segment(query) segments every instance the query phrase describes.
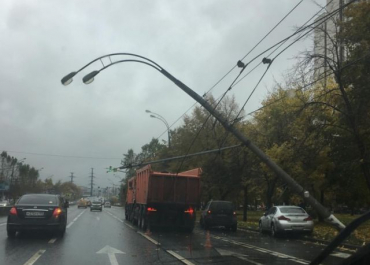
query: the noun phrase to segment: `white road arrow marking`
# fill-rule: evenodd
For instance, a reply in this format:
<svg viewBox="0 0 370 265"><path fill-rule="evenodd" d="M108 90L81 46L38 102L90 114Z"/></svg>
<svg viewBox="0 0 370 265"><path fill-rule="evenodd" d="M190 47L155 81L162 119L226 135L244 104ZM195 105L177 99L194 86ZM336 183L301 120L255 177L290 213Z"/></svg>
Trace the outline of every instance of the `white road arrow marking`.
<svg viewBox="0 0 370 265"><path fill-rule="evenodd" d="M341 258L347 258L351 256L351 254L349 254L341 252L334 252L334 253L329 255L334 256Z"/></svg>
<svg viewBox="0 0 370 265"><path fill-rule="evenodd" d="M108 254L108 255L111 265L119 265L117 260L115 256L115 254L127 254L119 250L114 248L107 245L108 246L106 246L97 252L95 253L100 254Z"/></svg>
<svg viewBox="0 0 370 265"><path fill-rule="evenodd" d="M262 264L249 259L246 256L248 255L245 255L238 253L223 249L216 248L216 251L222 256L233 256L238 258L242 260L244 260L256 265L262 265Z"/></svg>

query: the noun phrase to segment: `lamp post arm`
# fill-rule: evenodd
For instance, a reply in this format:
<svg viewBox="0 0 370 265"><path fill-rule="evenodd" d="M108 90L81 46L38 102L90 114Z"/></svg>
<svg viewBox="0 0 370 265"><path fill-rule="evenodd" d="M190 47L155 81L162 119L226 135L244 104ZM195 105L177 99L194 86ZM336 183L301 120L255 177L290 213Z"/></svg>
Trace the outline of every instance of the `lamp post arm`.
<svg viewBox="0 0 370 265"><path fill-rule="evenodd" d="M162 120L166 125L169 130L170 125L169 127L169 125L165 118L159 114L158 113L150 112L151 113L159 117L157 117L157 118Z"/></svg>
<svg viewBox="0 0 370 265"><path fill-rule="evenodd" d="M113 54L108 54L97 58L93 60L78 70L76 73L78 73L95 62L105 58L108 58L112 56L131 56L139 58L146 60L151 63L158 67L158 68L162 69L162 67L160 65L153 61L143 56L138 55L130 53L111 53ZM113 62L110 64L106 66L109 66L118 62L120 61L115 61L117 62Z"/></svg>

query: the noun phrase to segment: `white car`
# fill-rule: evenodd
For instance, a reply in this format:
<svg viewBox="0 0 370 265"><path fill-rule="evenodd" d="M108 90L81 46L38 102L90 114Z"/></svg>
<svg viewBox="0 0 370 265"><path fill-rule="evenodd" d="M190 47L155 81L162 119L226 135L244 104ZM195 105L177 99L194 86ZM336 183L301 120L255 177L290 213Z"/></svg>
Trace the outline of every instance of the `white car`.
<svg viewBox="0 0 370 265"><path fill-rule="evenodd" d="M105 202L104 207L107 208L111 208L111 203L109 202Z"/></svg>
<svg viewBox="0 0 370 265"><path fill-rule="evenodd" d="M259 221L259 228L260 232L269 231L273 237L280 233L287 232L301 233L303 232L308 233L312 233L314 227L314 223L312 219L303 208L296 206L274 206L261 217Z"/></svg>
<svg viewBox="0 0 370 265"><path fill-rule="evenodd" d="M10 203L7 201L0 201L0 207L3 207L10 206Z"/></svg>

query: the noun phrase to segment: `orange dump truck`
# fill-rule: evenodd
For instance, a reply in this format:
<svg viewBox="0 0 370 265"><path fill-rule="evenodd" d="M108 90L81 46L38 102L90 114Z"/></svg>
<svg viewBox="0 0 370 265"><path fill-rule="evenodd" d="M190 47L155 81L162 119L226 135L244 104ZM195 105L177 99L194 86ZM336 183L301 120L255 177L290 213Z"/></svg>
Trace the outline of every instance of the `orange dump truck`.
<svg viewBox="0 0 370 265"><path fill-rule="evenodd" d="M171 226L185 229L190 232L194 229L196 214L195 208L199 206L200 196L200 180L201 168L194 169L176 174L151 171L150 164L136 171L136 176L129 179L126 199L125 212L125 218L144 230L150 227L157 226L166 227Z"/></svg>

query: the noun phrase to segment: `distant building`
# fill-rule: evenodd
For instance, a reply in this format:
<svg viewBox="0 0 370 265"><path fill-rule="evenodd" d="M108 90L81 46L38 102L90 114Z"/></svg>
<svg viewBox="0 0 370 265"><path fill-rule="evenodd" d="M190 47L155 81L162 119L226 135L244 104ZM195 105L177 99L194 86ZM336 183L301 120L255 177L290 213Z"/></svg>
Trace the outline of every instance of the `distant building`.
<svg viewBox="0 0 370 265"><path fill-rule="evenodd" d="M330 64L336 63L344 61L347 55L344 46L336 39L336 35L341 31L338 22L345 20L342 8L337 14L323 23L314 30L314 50L315 60L314 58L315 79L324 78L330 71ZM325 12L318 17L315 21L319 24L325 16L338 9L342 6L352 1L353 0L327 0L326 3L327 7ZM370 1L368 0L358 0L354 2Z"/></svg>

